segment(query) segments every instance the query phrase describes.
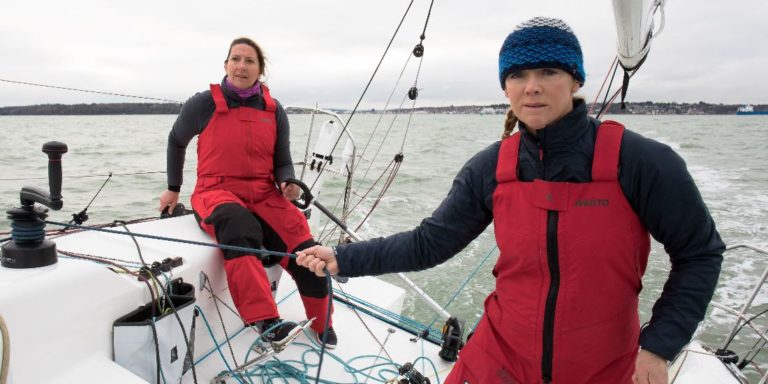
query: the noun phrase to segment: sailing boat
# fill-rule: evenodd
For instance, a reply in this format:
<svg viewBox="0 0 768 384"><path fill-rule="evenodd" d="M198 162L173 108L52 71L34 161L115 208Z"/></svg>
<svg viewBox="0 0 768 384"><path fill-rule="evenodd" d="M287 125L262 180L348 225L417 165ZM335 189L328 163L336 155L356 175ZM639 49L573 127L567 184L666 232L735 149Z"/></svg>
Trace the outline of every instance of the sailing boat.
<svg viewBox="0 0 768 384"><path fill-rule="evenodd" d="M325 382L439 382L449 373L462 337L448 316L445 327L436 330L400 316L405 290L375 278L352 279L344 284L332 280L337 308L334 317L342 343L319 364L323 351L302 333L285 346L260 343L257 331L243 325L233 308L216 248L204 246L210 242L190 215L179 216L44 234L56 247L41 240L43 252L31 254L19 249L5 254L0 272L3 353L2 373L13 383L108 381L117 383L180 382L311 382L318 376ZM311 220L320 218L318 201L327 199L323 179L339 176L345 185L356 166L358 148L346 122L331 112L309 108L322 128L311 155L303 163L309 166L302 178L316 198ZM59 166L66 163L65 146L53 142L44 148L51 157L52 188L48 192L27 187L19 193L35 216L45 210L40 205L61 208ZM303 313L291 279L280 279L270 271L276 287L274 294L284 318L301 320ZM627 32L638 48L645 49L648 43L637 37L648 36L646 26ZM647 16L647 9L631 9L619 14L635 21L638 14ZM332 156L343 161L335 171L328 162ZM33 238L40 239L40 228L32 225ZM685 358L678 364L684 367L693 360ZM341 137L346 137L346 144L337 147ZM624 70L635 71L638 67L629 65ZM626 56L634 57L633 47Z"/></svg>

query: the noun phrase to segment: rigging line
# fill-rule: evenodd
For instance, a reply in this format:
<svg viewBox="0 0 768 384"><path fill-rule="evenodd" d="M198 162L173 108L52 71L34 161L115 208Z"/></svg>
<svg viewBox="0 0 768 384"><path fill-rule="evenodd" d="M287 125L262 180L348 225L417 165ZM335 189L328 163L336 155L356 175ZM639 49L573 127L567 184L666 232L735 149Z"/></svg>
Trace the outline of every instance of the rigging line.
<svg viewBox="0 0 768 384"><path fill-rule="evenodd" d="M350 166L349 162L348 162L343 165L347 173L347 175L345 182L343 196L344 198L342 206L342 216L346 217L350 215L349 207L351 203L352 189L353 178L352 169ZM340 230L339 233L339 245L344 241L344 232ZM354 166L354 163L350 165ZM344 220L343 223L347 223Z"/></svg>
<svg viewBox="0 0 768 384"><path fill-rule="evenodd" d="M488 261L490 257L498 247L498 245L494 245L479 264L470 272L451 298L448 300L443 308L445 309L457 298L459 294L479 271L482 266ZM439 316L436 316L432 321L426 328L431 328L435 323L438 320Z"/></svg>
<svg viewBox="0 0 768 384"><path fill-rule="evenodd" d="M267 249L260 249L222 244L210 243L174 238L130 232L130 233L96 227L92 227L70 224L45 220L44 222L48 224L82 229L108 233L112 234L134 236L157 240L181 243L228 250L232 250L252 254L259 254L295 258L296 254L266 250Z"/></svg>
<svg viewBox="0 0 768 384"><path fill-rule="evenodd" d="M223 353L220 348L220 345L215 337L206 317L205 313L199 305L195 305L195 309L199 312L211 338L213 342L215 348L213 349L219 352L221 359L228 371L231 373L233 372ZM239 377L239 375L234 375L234 373L232 377L238 382L242 384L243 382ZM200 360L191 364L194 366L200 362ZM211 351L209 354L213 352Z"/></svg>
<svg viewBox="0 0 768 384"><path fill-rule="evenodd" d="M744 356L740 365L746 366L748 364L752 363L759 353L764 349L766 344L766 339L758 338L752 348L747 351ZM762 341L762 346L757 346L761 343ZM752 353L752 357L748 356Z"/></svg>
<svg viewBox="0 0 768 384"><path fill-rule="evenodd" d="M304 161L302 166L300 175L299 180L303 180L306 168L309 161L309 153L310 141L311 141L314 122L316 112L318 108L317 102L315 105L315 109L311 111L309 126L306 143L304 155Z"/></svg>
<svg viewBox="0 0 768 384"><path fill-rule="evenodd" d="M618 95L622 92L623 87L619 87L619 88L613 95L608 102L607 106L610 106ZM597 115L595 118L599 120L608 109L607 107L603 112L603 113ZM628 78L632 78L636 72L632 72L634 73L628 75Z"/></svg>
<svg viewBox="0 0 768 384"><path fill-rule="evenodd" d="M356 209L362 202L366 200L367 196L371 193L373 189L379 182L393 165L395 161L394 157L387 166L382 172L376 180L371 184L369 188L360 198L350 211L352 212L356 210Z"/></svg>
<svg viewBox="0 0 768 384"><path fill-rule="evenodd" d="M400 115L395 115L382 139L376 152L373 157L370 161L365 173L361 178L362 181L366 178L376 159L380 153L386 141L386 139L391 131L398 116ZM406 94L400 104L397 110L402 110L406 99L407 99L408 95Z"/></svg>
<svg viewBox="0 0 768 384"><path fill-rule="evenodd" d="M208 283L208 287L204 284L202 288L209 292L214 299L222 304L226 308L245 323L245 320L240 316L239 312L230 306L217 295L214 292L212 288L212 283L207 275L208 274L203 273L204 278Z"/></svg>
<svg viewBox="0 0 768 384"><path fill-rule="evenodd" d="M608 104L607 100L616 74L618 71L618 65L614 66L613 73L611 76L611 78L605 93L605 96L603 101L601 107L596 116L602 116L602 115L608 108Z"/></svg>
<svg viewBox="0 0 768 384"><path fill-rule="evenodd" d="M78 213L72 215L72 218L69 223L76 223L81 224L88 219L87 213L87 209L91 206L95 199L100 193L112 176L112 172L110 172L107 178L84 209ZM63 228L59 231L63 232L66 231L67 228Z"/></svg>
<svg viewBox="0 0 768 384"><path fill-rule="evenodd" d="M377 343L390 361L394 361L394 360L380 340L377 338L371 329L362 317L359 312L355 306L347 306L354 312L356 316L366 329L371 336ZM350 297L344 290L341 284L337 283L336 285L345 297Z"/></svg>
<svg viewBox="0 0 768 384"><path fill-rule="evenodd" d="M138 172L121 173L117 173L109 172L109 174L93 174L81 175L67 176L68 179L79 178L90 178L94 177L115 176L131 176L135 175L156 174L163 174L167 171L136 171ZM48 177L24 177L22 178L0 178L0 181L16 181L39 180L48 180Z"/></svg>
<svg viewBox="0 0 768 384"><path fill-rule="evenodd" d="M617 69L615 69L618 64L618 56L619 55L615 56L613 62L609 67L609 69L598 91L592 104L589 109L588 114L589 115L593 114L594 108L600 95L601 94L606 82L608 79L608 74L612 72L610 71L614 71Z"/></svg>
<svg viewBox="0 0 768 384"><path fill-rule="evenodd" d="M332 306L333 302L333 286L332 284L333 280L330 275L327 268L323 268L326 273L325 280L327 281L328 293L328 304L326 310L326 316L322 336L320 339L321 347L318 366L316 371L317 376L315 380L315 384L318 384L320 380L322 365L323 367L323 361L326 350L326 343L328 334L329 326L331 319Z"/></svg>
<svg viewBox="0 0 768 384"><path fill-rule="evenodd" d="M239 364L233 350L227 330L225 324L224 320L218 305L217 299L214 294L214 304L223 332L235 366L239 366ZM209 286L209 290L213 295L212 285L209 279L208 275L201 271L200 273L204 276L204 281L203 286L207 285ZM240 319L245 323L241 316Z"/></svg>
<svg viewBox="0 0 768 384"><path fill-rule="evenodd" d="M404 150L404 145L406 141L414 112L415 110L415 106L418 96L413 99L407 123L406 124L405 131L403 135L403 139L401 143L400 154L402 154ZM413 87L416 88L418 84L418 80L423 62L423 55L419 60L419 64L417 69L416 76Z"/></svg>
<svg viewBox="0 0 768 384"><path fill-rule="evenodd" d="M738 328L735 332L734 334L738 334L743 328L749 324L750 324L759 317L766 313L768 313L768 309L766 309L754 315L747 319L743 320L739 320L739 322L743 321L743 322ZM730 344L731 343L727 344L722 348L727 348Z"/></svg>
<svg viewBox="0 0 768 384"><path fill-rule="evenodd" d="M135 261L125 260L89 254L75 252L57 249L58 252L71 257L76 258L81 258L92 261L97 262L102 262L108 264L112 264L111 262L117 263L121 263L131 265L141 265L141 263ZM131 274L138 274L138 270L137 272Z"/></svg>
<svg viewBox="0 0 768 384"><path fill-rule="evenodd" d="M368 147L374 136L385 114L394 95L400 82L413 54L409 51L408 57L393 88L389 96L382 112L379 116L379 118L363 149L360 155L361 160L367 151ZM358 163L353 170L354 172L359 165ZM395 119L399 113L395 113Z"/></svg>
<svg viewBox="0 0 768 384"><path fill-rule="evenodd" d="M401 164L401 162L395 162L392 170L390 174L380 192L379 195L372 205L370 209L366 215L356 228L355 231L358 231L371 215L382 199L384 195L393 182Z"/></svg>
<svg viewBox="0 0 768 384"><path fill-rule="evenodd" d="M434 2L434 0L432 0L429 7L424 26L420 39L423 40L426 38L425 36L427 28L430 18L432 9Z"/></svg>
<svg viewBox="0 0 768 384"><path fill-rule="evenodd" d="M186 347L186 353L185 360L188 356L191 360L193 358L191 350L193 349L183 323L173 302L166 289L164 287L162 291L164 299L168 302L177 321L180 327ZM130 236L136 247L140 259L146 268L147 265L143 258L140 246L136 238L125 223L123 223L123 227ZM154 274L149 270L148 275L154 282L162 287L162 283L159 282ZM191 367L193 375L193 382L197 384L197 376L194 364L192 364ZM154 302L153 304L153 313L154 311ZM153 322L153 330L154 328L154 320ZM158 360L159 358L159 352L158 354ZM158 364L159 366L159 359Z"/></svg>
<svg viewBox="0 0 768 384"><path fill-rule="evenodd" d="M35 86L47 88L58 89L64 90L98 94L117 96L121 97L142 99L169 102L177 104L183 104L182 102L174 100L165 99L141 96L108 92L91 90L59 86L35 83L12 80L4 79L0 79L0 82L4 82L16 84Z"/></svg>
<svg viewBox="0 0 768 384"><path fill-rule="evenodd" d="M318 236L321 242L325 242L333 233L333 228L329 233L325 234L328 227L333 221L329 218L328 218ZM339 193L339 197L336 202L331 211L336 211L344 195ZM342 223L348 216L342 216Z"/></svg>
<svg viewBox="0 0 768 384"><path fill-rule="evenodd" d="M113 175L110 171L107 178L99 189L87 205L84 209L84 211L88 209L95 199L99 194Z"/></svg>
<svg viewBox="0 0 768 384"><path fill-rule="evenodd" d="M363 91L344 125L345 128L349 126L350 121L355 114L362 100L367 92L381 65L405 20L413 4L413 0L411 0L387 46ZM341 136L339 136L331 149L330 153L333 153L341 138ZM324 170L324 168L319 171L316 180L313 184L314 185Z"/></svg>
<svg viewBox="0 0 768 384"><path fill-rule="evenodd" d="M400 113L396 113L391 122L389 127L382 140L376 153L373 158L369 163L369 165L362 179L365 179L380 151L393 126L395 121ZM414 110L416 101L417 98L414 98L411 108L408 121L406 125L405 131L400 149L400 154L402 154L407 135ZM413 87L417 86L420 73L423 61L423 54L419 59L419 64L417 69ZM405 95L398 108L398 111L402 111L407 95ZM405 65L400 76L400 78L405 70ZM406 65L409 64L407 60ZM431 5L430 7L430 13L431 11ZM422 40L424 38L422 34ZM409 55L409 61L410 59L410 53ZM398 79L398 84L400 80ZM366 148L367 150L367 143Z"/></svg>
<svg viewBox="0 0 768 384"><path fill-rule="evenodd" d="M347 126L356 112L362 100L370 86L382 63L388 52L404 21L410 9L413 4L413 0L411 0L398 25L389 42L376 67L352 111L345 124Z"/></svg>

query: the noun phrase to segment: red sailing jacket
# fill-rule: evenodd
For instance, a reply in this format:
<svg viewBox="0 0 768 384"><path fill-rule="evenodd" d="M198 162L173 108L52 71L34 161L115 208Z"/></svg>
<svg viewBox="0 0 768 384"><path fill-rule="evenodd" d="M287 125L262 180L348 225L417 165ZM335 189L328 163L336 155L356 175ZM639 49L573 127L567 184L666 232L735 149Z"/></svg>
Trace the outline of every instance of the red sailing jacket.
<svg viewBox="0 0 768 384"><path fill-rule="evenodd" d="M197 149L198 157L197 176L228 176L244 178L258 178L273 181L273 159L276 136L275 101L270 97L269 90L263 83L261 87L266 106L265 110L244 107L229 109L219 84L211 84L210 88L216 107L216 111L207 126L200 135Z"/></svg>
<svg viewBox="0 0 768 384"><path fill-rule="evenodd" d="M592 182L582 183L535 181L520 182L516 175L520 137L518 132L501 144L496 175L498 184L493 197L493 213L496 239L501 253L493 272L496 277L496 289L485 301L485 315L471 340L461 353L459 361L469 372L464 376L483 383L630 383L638 350L639 323L638 316L638 296L650 249L649 235L628 203L617 180L620 146L624 128L618 123L606 121L599 128L593 157Z"/></svg>
<svg viewBox="0 0 768 384"><path fill-rule="evenodd" d="M306 219L300 211L281 195L275 184L273 162L276 138L275 101L270 97L268 88L262 84L262 92L266 106L266 111L248 107L228 108L219 84L211 84L211 91L216 107L216 111L198 139L198 179L192 198L192 206L199 216L204 219L210 216L219 205L230 203L240 204L263 219L280 237L289 252L312 238ZM249 323L264 319L278 317L277 307L272 299L270 283L260 261L253 257L238 257L224 262L227 279L234 303L245 322ZM328 297L316 298L301 295L307 316L322 319L313 323L312 328L319 332L323 330ZM214 226L202 220L199 225L212 237L216 237ZM288 260L284 258L282 265L286 265Z"/></svg>

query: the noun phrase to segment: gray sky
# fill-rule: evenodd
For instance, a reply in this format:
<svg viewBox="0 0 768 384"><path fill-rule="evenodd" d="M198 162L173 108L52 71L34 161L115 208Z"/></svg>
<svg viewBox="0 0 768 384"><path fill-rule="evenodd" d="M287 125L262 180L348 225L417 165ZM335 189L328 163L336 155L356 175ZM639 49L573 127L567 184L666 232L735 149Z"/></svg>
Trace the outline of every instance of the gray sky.
<svg viewBox="0 0 768 384"><path fill-rule="evenodd" d="M14 80L183 101L224 76L223 63L230 40L240 35L251 37L261 44L268 59L267 80L274 96L287 105L315 105L330 108L351 108L355 103L410 0L330 0L234 1L162 0L148 1L60 0L4 1L0 4L0 79ZM501 103L505 101L498 82L497 56L502 40L518 23L536 15L560 17L570 24L580 39L585 56L586 84L580 93L590 100L594 97L616 53L616 29L609 0L538 0L534 1L490 0L436 0L424 44L426 51L419 80L421 106ZM764 0L742 0L728 3L712 0L667 0L665 30L653 44L648 60L630 84L628 101L661 101L731 103L768 103L768 46L764 41L768 27L768 3ZM411 11L363 106L381 108L422 29L429 0L414 0ZM50 89L0 82L0 106L57 103L131 102L135 99ZM415 66L410 66L394 99L398 105L413 80Z"/></svg>

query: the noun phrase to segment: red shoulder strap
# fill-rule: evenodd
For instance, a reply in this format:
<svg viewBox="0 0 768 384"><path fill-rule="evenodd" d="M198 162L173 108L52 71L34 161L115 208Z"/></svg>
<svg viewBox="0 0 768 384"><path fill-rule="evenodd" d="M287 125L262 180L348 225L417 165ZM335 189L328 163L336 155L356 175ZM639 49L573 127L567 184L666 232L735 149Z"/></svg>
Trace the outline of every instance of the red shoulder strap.
<svg viewBox="0 0 768 384"><path fill-rule="evenodd" d="M497 162L496 175L497 184L499 183L517 180L517 171L518 157L520 142L520 132L515 132L515 133L502 141Z"/></svg>
<svg viewBox="0 0 768 384"><path fill-rule="evenodd" d="M276 104L274 100L271 96L268 87L262 81L261 86L262 94L265 101L265 110L269 112L275 112L276 110Z"/></svg>
<svg viewBox="0 0 768 384"><path fill-rule="evenodd" d="M216 107L216 112L226 112L229 110L226 101L222 92L219 84L210 84L211 94L215 103Z"/></svg>
<svg viewBox="0 0 768 384"><path fill-rule="evenodd" d="M625 127L619 123L614 121L607 120L602 122L598 128L596 141L594 151L592 169L592 181L615 181L618 177L619 157L622 137Z"/></svg>

